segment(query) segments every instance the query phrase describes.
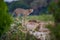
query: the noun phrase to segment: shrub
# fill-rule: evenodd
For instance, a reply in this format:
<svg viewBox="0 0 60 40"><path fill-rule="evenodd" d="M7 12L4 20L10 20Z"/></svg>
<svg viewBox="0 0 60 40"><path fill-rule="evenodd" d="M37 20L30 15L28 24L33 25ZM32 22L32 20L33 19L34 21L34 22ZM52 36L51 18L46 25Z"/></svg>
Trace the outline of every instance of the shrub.
<svg viewBox="0 0 60 40"><path fill-rule="evenodd" d="M48 26L47 28L49 28L51 32L52 35L51 35L53 38L53 35L55 40L60 40L60 24L59 24L57 25L55 26L57 27L53 27L49 25Z"/></svg>
<svg viewBox="0 0 60 40"><path fill-rule="evenodd" d="M0 3L0 36L4 33L9 29L10 25L12 22L11 18L12 20L12 18L8 13L7 7L5 3L4 4L3 0L1 0Z"/></svg>

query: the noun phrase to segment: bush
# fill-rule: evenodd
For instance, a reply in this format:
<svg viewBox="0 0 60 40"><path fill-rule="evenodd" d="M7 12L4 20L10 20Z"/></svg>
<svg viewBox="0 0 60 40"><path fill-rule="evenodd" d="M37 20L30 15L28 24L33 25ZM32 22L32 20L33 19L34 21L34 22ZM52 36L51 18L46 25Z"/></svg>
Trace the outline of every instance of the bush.
<svg viewBox="0 0 60 40"><path fill-rule="evenodd" d="M2 1L4 0L0 1L0 38L2 34L6 32L9 28L11 23L12 23L12 19L11 21L12 18L8 13L7 7L5 3Z"/></svg>
<svg viewBox="0 0 60 40"><path fill-rule="evenodd" d="M57 0L57 4L56 1L52 0L52 1L49 6L48 9L48 11L52 14L53 14L56 24L59 23L60 23L60 7L59 3L60 5L60 0Z"/></svg>
<svg viewBox="0 0 60 40"><path fill-rule="evenodd" d="M48 26L48 27L53 35L50 35L53 37L54 34L54 39L56 40L60 40L60 24L59 24L57 25L55 26L57 27L53 27L49 25Z"/></svg>
<svg viewBox="0 0 60 40"><path fill-rule="evenodd" d="M60 40L60 7L59 3L60 5L60 0L57 0L57 2L53 0L49 6L48 8L49 10L48 11L52 13L54 17L55 21L54 19L55 23L55 27L51 27L51 25L49 28L55 36L56 38L56 40Z"/></svg>

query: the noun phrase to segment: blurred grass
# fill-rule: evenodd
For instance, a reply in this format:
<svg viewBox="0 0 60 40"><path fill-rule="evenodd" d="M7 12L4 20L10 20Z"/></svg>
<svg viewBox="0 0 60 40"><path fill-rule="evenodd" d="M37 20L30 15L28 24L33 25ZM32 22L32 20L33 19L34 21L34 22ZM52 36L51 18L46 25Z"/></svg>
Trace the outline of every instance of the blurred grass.
<svg viewBox="0 0 60 40"><path fill-rule="evenodd" d="M36 20L47 21L54 21L54 19L53 15L48 15L42 14L44 15L40 15L36 16L37 15L29 16L28 15L27 20Z"/></svg>

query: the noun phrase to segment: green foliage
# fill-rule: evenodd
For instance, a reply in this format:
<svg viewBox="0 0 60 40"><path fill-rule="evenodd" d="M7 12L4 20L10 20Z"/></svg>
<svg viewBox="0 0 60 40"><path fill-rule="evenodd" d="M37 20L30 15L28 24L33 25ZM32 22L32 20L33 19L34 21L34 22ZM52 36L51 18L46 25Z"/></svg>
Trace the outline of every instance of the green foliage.
<svg viewBox="0 0 60 40"><path fill-rule="evenodd" d="M60 23L59 19L60 21L60 4L59 6L60 2L59 0L58 1L57 3L54 1L51 2L49 8L48 6L49 13L50 11L53 15L55 19L56 24L57 23Z"/></svg>
<svg viewBox="0 0 60 40"><path fill-rule="evenodd" d="M12 20L10 19L12 19L10 15L9 15L7 11L8 11L7 8L6 4L2 1L0 1L0 36L9 29L9 27L12 22Z"/></svg>
<svg viewBox="0 0 60 40"><path fill-rule="evenodd" d="M60 24L58 24L57 27L53 27L50 25L47 26L47 29L48 27L53 35L52 34L52 38L54 34L54 39L56 40L60 40Z"/></svg>
<svg viewBox="0 0 60 40"><path fill-rule="evenodd" d="M60 0L56 0L59 1L57 3L54 1L53 0L48 8L49 10L48 11L52 13L54 17L56 26L54 27L48 26L51 31L55 36L55 40L60 40L60 7L59 3L60 5Z"/></svg>
<svg viewBox="0 0 60 40"><path fill-rule="evenodd" d="M27 33L25 38L27 39L24 40L36 40L36 36L35 38L34 36L29 34L29 32Z"/></svg>

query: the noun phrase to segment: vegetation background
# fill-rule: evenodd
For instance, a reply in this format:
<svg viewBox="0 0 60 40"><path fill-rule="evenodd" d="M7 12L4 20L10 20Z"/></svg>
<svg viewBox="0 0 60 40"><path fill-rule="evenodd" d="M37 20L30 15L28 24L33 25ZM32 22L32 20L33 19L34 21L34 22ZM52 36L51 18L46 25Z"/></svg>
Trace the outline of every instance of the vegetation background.
<svg viewBox="0 0 60 40"><path fill-rule="evenodd" d="M44 1L40 0L35 1L37 0L24 0L14 1L10 3L6 2L3 1L5 0L0 0L0 39L3 40L3 39L10 40L28 40L26 39L31 40L36 40L36 38L32 35L27 34L29 35L25 37L25 34L20 31L20 30L15 28L15 30L18 30L13 32L12 32L10 36L8 34L10 33L4 34L7 32L9 32L10 26L12 23L13 21L14 23L13 19L14 19L11 15L13 11L17 8L22 8L26 9L33 8L34 10L35 11L31 14L29 14L33 16L28 16L29 19L34 19L35 18L37 20L50 21L54 21L55 22L55 26L53 27L50 26L52 25L48 25L48 27L51 31L54 36L55 37L50 40L60 40L60 7L59 3L60 5L60 0L54 0L48 1L48 4L47 1L42 0ZM18 27L20 25L16 23L15 23ZM7 4L6 5L6 3L7 3ZM37 16L36 17L36 15L37 15ZM16 34L16 32L17 32L17 33ZM10 38L9 39L9 37L10 37Z"/></svg>

